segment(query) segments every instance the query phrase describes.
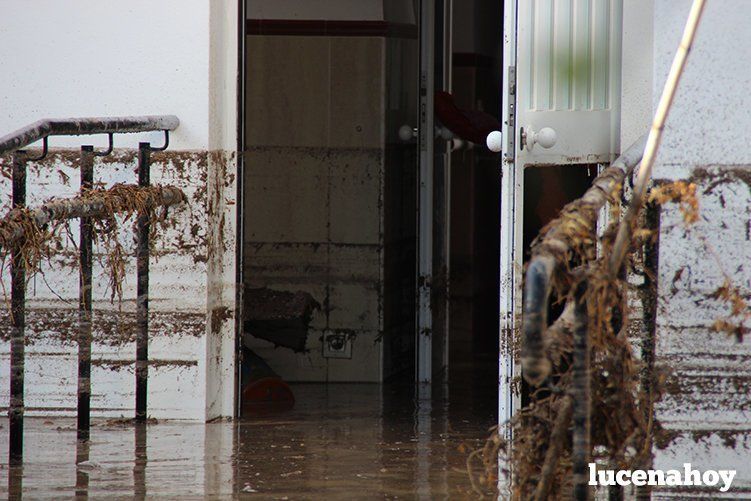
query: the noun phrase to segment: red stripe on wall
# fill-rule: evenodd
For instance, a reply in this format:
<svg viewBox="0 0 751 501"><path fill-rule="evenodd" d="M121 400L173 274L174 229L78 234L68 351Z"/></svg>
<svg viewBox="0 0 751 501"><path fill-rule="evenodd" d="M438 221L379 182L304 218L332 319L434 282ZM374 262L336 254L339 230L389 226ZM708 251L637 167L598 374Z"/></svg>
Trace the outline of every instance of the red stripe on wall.
<svg viewBox="0 0 751 501"><path fill-rule="evenodd" d="M264 35L268 36L281 35L312 36L363 36L416 39L418 35L417 25L380 21L352 21L330 20L297 20L275 19L248 19L246 25L246 35Z"/></svg>

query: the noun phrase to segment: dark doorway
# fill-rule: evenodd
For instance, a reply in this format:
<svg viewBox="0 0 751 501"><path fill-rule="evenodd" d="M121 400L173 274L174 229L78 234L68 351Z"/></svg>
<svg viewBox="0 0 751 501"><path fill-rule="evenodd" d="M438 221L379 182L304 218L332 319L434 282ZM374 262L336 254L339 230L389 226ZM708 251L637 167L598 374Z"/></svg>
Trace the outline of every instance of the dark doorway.
<svg viewBox="0 0 751 501"><path fill-rule="evenodd" d="M598 167L596 164L549 166L531 166L524 169L524 215L523 228L524 262L528 261L530 245L545 225L557 216L564 205L582 196L590 186L598 172Z"/></svg>
<svg viewBox="0 0 751 501"><path fill-rule="evenodd" d="M245 136L243 198L243 277L245 296L242 336L243 396L257 398L267 395L287 401L313 389L310 384L355 383L380 384L392 377L414 381L415 337L417 142L399 138L400 127L416 127L419 82L418 1L384 1L380 8L372 8L376 2L279 2L275 0L248 0L246 21Z"/></svg>
<svg viewBox="0 0 751 501"><path fill-rule="evenodd" d="M484 411L496 415L499 342L498 334L500 230L500 156L489 151L484 144L454 141L451 154L451 204L449 370L448 376L452 403L470 393L481 394L488 405ZM500 119L502 79L503 2L488 0L468 3L454 2L452 39L452 94L457 107L470 113L481 112Z"/></svg>
<svg viewBox="0 0 751 501"><path fill-rule="evenodd" d="M263 374L292 383L414 383L415 361L418 160L417 143L408 132L419 123L419 1L384 1L381 19L370 19L372 12L353 8L344 13L341 2L331 2L329 8L285 12L275 0L249 0L246 26L245 135L243 272L246 297L243 342L254 353L244 353L245 378L259 377L247 366L264 367ZM500 159L482 144L439 138L436 145L449 159L450 172L440 174L450 195L450 211L440 224L446 226L449 279L437 281L436 297L448 295L448 383L463 397L469 388L482 388L484 406L493 414L497 400ZM470 3L453 2L451 29L438 30L451 51L449 87L456 106L500 118L503 1L480 0ZM446 380L435 378L436 388ZM306 391L303 384L294 391Z"/></svg>
<svg viewBox="0 0 751 501"><path fill-rule="evenodd" d="M561 209L568 203L581 197L591 185L598 172L598 167L595 163L581 165L549 166L531 166L524 169L524 191L523 236L524 254L523 258L525 265L530 256L530 246L543 228L558 215ZM548 324L552 324L562 311L562 305L558 298L552 297L548 307ZM522 406L527 405L530 387L527 383L522 382Z"/></svg>

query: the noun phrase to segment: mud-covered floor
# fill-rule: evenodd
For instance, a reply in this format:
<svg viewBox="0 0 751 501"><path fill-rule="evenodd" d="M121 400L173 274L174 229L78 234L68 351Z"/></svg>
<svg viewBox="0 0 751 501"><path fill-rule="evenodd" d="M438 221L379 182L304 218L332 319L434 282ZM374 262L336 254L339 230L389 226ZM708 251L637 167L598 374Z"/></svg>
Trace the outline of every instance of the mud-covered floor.
<svg viewBox="0 0 751 501"><path fill-rule="evenodd" d="M489 374L455 372L451 386L435 386L432 401L417 398L413 387L384 386L360 384L309 384L293 386L298 401L294 409L281 414L251 417L234 422L198 423L163 422L139 428L115 421L98 420L93 427L88 448L77 445L74 419L27 418L25 425L25 464L22 475L22 492L27 499L104 498L160 497L188 499L242 497L265 499L331 499L473 497L465 463L469 450L479 446L496 419L496 384L489 365ZM20 471L9 472L6 461L0 468L0 495L18 487ZM0 454L7 458L7 420L0 422Z"/></svg>

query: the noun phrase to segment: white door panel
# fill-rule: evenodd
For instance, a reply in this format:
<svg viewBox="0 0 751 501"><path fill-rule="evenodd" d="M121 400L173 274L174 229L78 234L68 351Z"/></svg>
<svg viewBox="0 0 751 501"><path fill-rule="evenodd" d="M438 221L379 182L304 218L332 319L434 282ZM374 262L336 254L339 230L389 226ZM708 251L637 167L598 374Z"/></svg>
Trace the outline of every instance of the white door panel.
<svg viewBox="0 0 751 501"><path fill-rule="evenodd" d="M517 141L517 165L526 163L565 164L609 161L618 149L618 133L620 74L620 53L622 0L524 0L518 2L517 33L517 128L539 130L545 127L554 129L559 140L551 149L535 147L530 150Z"/></svg>
<svg viewBox="0 0 751 501"><path fill-rule="evenodd" d="M500 303L499 418L501 426L511 417L519 401L513 382L520 368L514 364L512 348L520 326L522 271L522 239L524 196L524 168L533 165L558 165L611 162L619 150L621 29L622 0L518 0L504 2L504 52L503 129L501 214ZM532 148L522 143L522 132L538 131L548 127L555 131L555 143L548 149L536 143Z"/></svg>
<svg viewBox="0 0 751 501"><path fill-rule="evenodd" d="M554 145L548 149L535 144L530 150L526 145L522 151L517 152L518 157L528 163L538 164L575 164L609 162L614 151L612 143L614 135L609 132L612 128L612 113L608 111L551 111L528 113L518 122L519 130L523 129L528 132L531 130L538 131L546 126L556 131L557 139ZM516 142L521 148L521 141Z"/></svg>

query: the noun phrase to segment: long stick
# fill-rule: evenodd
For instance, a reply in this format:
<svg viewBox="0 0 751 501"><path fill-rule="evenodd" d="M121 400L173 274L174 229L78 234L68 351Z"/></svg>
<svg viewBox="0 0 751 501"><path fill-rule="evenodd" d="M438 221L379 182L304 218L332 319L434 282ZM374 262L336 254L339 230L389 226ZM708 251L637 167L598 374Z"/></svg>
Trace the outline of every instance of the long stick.
<svg viewBox="0 0 751 501"><path fill-rule="evenodd" d="M617 273L624 258L632 235L633 225L641 209L657 152L659 148L665 123L669 112L690 51L693 44L696 32L705 4L705 0L694 0L686 23L681 41L675 56L656 111L641 164L639 168L631 202L626 215L620 224L618 232L609 263L609 274L614 277Z"/></svg>

